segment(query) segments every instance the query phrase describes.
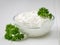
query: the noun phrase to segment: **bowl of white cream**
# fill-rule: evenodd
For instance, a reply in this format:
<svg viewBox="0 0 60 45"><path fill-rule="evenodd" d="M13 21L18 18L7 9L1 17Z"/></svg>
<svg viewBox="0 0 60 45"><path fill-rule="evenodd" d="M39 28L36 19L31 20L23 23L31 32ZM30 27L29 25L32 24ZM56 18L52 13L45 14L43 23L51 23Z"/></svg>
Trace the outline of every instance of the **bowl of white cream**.
<svg viewBox="0 0 60 45"><path fill-rule="evenodd" d="M42 36L48 33L49 32L50 32L52 25L54 21L53 22L54 18L53 16L51 20L47 18L45 19L37 15L37 11L32 11L30 12L26 12L19 14L15 16L14 17L15 24L20 28L22 32L28 35L28 37L37 37Z"/></svg>

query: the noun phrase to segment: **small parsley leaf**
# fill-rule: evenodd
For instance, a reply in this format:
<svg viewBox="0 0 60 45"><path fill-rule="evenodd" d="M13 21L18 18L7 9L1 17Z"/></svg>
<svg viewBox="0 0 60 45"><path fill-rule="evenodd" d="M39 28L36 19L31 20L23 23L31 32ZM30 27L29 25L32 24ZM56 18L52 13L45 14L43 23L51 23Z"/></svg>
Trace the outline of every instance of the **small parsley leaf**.
<svg viewBox="0 0 60 45"><path fill-rule="evenodd" d="M41 7L37 13L39 17L40 16L43 18L47 18L52 19L52 15L53 14L49 13L48 9L47 9L44 7L42 7L42 9Z"/></svg>

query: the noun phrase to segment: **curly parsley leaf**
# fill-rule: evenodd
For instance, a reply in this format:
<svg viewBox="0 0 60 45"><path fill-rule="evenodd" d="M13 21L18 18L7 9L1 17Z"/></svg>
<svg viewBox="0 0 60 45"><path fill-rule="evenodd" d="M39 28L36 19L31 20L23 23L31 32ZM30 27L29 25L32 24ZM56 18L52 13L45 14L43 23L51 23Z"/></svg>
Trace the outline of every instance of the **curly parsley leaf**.
<svg viewBox="0 0 60 45"><path fill-rule="evenodd" d="M11 40L14 41L20 40L24 38L24 34L20 34L19 28L14 25L10 24L9 24L7 25L6 26L6 30L5 39Z"/></svg>
<svg viewBox="0 0 60 45"><path fill-rule="evenodd" d="M52 19L52 14L49 13L48 9L47 9L44 7L42 7L42 9L41 7L37 13L39 17L40 16L43 18L47 18Z"/></svg>

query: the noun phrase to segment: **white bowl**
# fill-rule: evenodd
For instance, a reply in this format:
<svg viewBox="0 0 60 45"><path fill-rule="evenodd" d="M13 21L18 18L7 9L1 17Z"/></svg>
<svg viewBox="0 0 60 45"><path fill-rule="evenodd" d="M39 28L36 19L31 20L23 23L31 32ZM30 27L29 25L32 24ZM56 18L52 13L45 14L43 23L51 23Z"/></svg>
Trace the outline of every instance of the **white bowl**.
<svg viewBox="0 0 60 45"><path fill-rule="evenodd" d="M28 27L27 25L20 22L17 22L15 19L16 16L14 16L14 20L16 25L21 29L21 31L28 35L28 37L37 37L42 36L48 33L49 32L50 32L52 25L54 21L54 15L52 19L44 22L42 26L33 28L34 27Z"/></svg>

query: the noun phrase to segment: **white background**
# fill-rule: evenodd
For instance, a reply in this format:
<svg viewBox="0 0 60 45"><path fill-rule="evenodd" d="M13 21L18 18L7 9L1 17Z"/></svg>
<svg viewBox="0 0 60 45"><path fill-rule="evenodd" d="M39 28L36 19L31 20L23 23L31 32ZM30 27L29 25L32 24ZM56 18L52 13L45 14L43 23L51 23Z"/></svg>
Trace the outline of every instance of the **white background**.
<svg viewBox="0 0 60 45"><path fill-rule="evenodd" d="M60 25L60 11L59 13L60 9L60 6L59 5L60 1L58 0L0 0L0 45L59 45L58 41L59 39ZM34 39L30 38L29 38L23 41L15 42L9 41L5 39L4 40L5 28L6 24L13 23L14 23L13 18L16 14L23 12L25 12L35 10L40 8L41 7L45 7L49 9L49 10L55 17L54 25L52 27L51 31L47 36L40 38L32 38Z"/></svg>

